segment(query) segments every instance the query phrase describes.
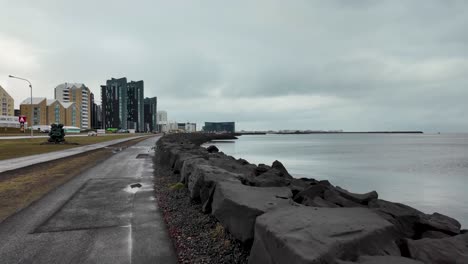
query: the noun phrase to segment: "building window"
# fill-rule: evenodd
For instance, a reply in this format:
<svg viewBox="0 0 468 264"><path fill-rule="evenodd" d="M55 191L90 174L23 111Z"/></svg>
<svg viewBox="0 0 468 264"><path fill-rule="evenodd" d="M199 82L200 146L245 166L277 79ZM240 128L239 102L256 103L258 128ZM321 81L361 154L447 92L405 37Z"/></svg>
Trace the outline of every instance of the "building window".
<svg viewBox="0 0 468 264"><path fill-rule="evenodd" d="M55 106L55 123L59 124L60 122L60 107L57 103Z"/></svg>

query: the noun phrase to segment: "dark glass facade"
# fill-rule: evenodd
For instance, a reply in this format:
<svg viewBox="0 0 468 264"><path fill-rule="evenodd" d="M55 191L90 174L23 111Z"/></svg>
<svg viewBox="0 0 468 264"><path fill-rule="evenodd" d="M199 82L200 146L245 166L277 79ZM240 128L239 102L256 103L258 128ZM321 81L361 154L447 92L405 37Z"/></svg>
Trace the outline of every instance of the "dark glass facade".
<svg viewBox="0 0 468 264"><path fill-rule="evenodd" d="M157 119L157 97L154 97L150 98L145 98L144 101L144 115L145 131L151 132L156 131L158 130Z"/></svg>
<svg viewBox="0 0 468 264"><path fill-rule="evenodd" d="M203 128L204 131L207 132L220 132L235 133L235 122L205 122L205 126Z"/></svg>

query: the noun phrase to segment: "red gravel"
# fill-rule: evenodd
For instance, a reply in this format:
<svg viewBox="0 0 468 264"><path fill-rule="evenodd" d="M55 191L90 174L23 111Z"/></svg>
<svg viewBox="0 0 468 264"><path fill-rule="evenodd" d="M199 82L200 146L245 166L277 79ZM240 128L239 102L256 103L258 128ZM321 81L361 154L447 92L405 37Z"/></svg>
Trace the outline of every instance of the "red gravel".
<svg viewBox="0 0 468 264"><path fill-rule="evenodd" d="M174 175L169 169L163 168L155 160L155 170L154 187L159 206L168 227L170 237L173 241L178 257L179 263L248 263L249 250L245 248L226 231L222 227L212 215L201 213L201 204L190 200L187 189L173 190L169 187L178 182L178 175Z"/></svg>

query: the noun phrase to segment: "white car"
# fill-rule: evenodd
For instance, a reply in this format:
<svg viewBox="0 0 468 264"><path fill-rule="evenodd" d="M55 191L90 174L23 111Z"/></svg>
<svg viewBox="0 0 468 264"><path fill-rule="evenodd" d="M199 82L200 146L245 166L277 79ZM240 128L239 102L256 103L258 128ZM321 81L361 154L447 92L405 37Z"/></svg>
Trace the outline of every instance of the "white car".
<svg viewBox="0 0 468 264"><path fill-rule="evenodd" d="M88 134L88 136L97 136L97 133L94 131L89 131Z"/></svg>

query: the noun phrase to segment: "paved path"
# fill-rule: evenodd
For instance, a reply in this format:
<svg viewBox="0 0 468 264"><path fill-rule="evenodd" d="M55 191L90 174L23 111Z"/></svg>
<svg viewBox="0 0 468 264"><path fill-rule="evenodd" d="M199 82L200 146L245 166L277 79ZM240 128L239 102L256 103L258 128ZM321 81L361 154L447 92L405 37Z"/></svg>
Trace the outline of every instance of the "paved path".
<svg viewBox="0 0 468 264"><path fill-rule="evenodd" d="M151 149L159 137L152 137L122 151L49 193L25 209L0 223L0 260L1 264L18 263L116 263L160 263L167 264L176 263L175 255L163 220L158 210L153 191L153 165L151 157L154 153ZM141 183L141 188L128 187L134 183Z"/></svg>
<svg viewBox="0 0 468 264"><path fill-rule="evenodd" d="M139 137L131 137L128 138L112 140L95 144L82 146L64 150L51 152L43 154L39 154L33 155L17 158L4 160L0 161L0 173L11 170L22 168L39 163L45 162L62 158L78 154L92 150L98 149L137 138Z"/></svg>

